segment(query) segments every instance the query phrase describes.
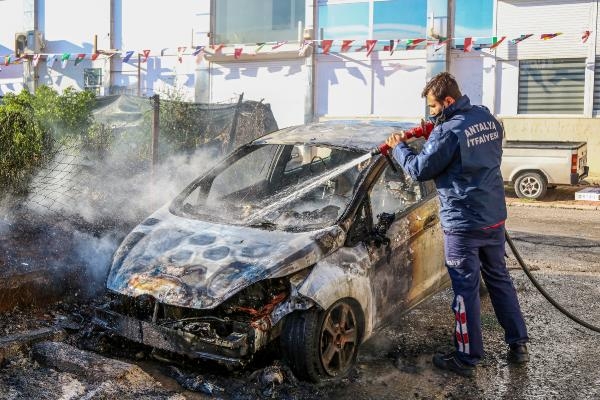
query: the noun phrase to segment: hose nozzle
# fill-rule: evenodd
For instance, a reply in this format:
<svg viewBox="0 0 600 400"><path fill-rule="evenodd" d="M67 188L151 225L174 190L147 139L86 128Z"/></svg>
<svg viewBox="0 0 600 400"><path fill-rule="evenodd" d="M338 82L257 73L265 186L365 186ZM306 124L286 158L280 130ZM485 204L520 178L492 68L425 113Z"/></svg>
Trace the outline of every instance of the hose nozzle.
<svg viewBox="0 0 600 400"><path fill-rule="evenodd" d="M385 156L388 156L391 149L392 148L385 143L383 143L371 150L371 155L373 156L381 154Z"/></svg>

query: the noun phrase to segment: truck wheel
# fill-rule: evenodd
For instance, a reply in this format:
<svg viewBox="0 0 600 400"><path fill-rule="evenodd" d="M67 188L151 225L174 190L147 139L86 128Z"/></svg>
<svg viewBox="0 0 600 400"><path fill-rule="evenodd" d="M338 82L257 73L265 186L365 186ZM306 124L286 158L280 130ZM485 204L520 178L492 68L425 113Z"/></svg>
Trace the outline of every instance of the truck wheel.
<svg viewBox="0 0 600 400"><path fill-rule="evenodd" d="M290 314L286 318L280 340L284 358L296 376L302 379L318 382L328 378L345 376L355 362L358 350L361 329L356 306L350 299L340 299L325 311L313 309Z"/></svg>
<svg viewBox="0 0 600 400"><path fill-rule="evenodd" d="M518 177L515 182L514 187L516 193L519 198L536 199L541 199L546 194L547 188L547 183L545 177L541 174L537 172L525 172Z"/></svg>

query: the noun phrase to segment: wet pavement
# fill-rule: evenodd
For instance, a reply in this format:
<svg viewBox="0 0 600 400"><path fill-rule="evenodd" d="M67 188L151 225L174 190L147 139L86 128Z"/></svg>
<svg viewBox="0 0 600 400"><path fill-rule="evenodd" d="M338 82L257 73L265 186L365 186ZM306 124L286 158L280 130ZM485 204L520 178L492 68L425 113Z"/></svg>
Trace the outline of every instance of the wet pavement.
<svg viewBox="0 0 600 400"><path fill-rule="evenodd" d="M277 352L268 353L244 370L230 372L211 365L168 359L159 354L152 356L148 350L104 336L87 325L88 304L56 303L36 309L16 309L0 314L0 337L46 326L61 326L67 335L63 345L31 345L35 351L24 350L12 353L0 365L0 399L204 399L208 398L239 399L281 398L292 399L589 399L600 398L600 374L598 370L600 335L577 325L552 307L532 285L511 256L509 264L529 331L531 361L523 367L514 367L506 362L506 345L487 296L482 297L482 323L486 354L473 379L464 378L436 369L430 362L434 352L450 348L453 331L453 315L450 310L451 290L443 290L375 335L361 349L356 366L346 379L317 385L297 381L280 361ZM600 212L592 210L571 210L510 206L507 227L523 258L530 264L537 279L556 300L579 317L600 327ZM65 362L57 362L47 354L62 354ZM104 375L90 373L90 369L104 371Z"/></svg>

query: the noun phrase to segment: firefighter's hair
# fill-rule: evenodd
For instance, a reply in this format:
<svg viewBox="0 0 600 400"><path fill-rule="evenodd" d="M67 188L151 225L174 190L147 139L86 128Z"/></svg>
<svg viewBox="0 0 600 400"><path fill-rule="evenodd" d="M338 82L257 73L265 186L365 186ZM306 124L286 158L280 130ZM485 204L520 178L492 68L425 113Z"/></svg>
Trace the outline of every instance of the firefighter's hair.
<svg viewBox="0 0 600 400"><path fill-rule="evenodd" d="M453 76L447 72L443 72L438 74L429 81L421 93L422 97L426 97L430 92L440 103L448 96L456 100L462 96L458 84Z"/></svg>

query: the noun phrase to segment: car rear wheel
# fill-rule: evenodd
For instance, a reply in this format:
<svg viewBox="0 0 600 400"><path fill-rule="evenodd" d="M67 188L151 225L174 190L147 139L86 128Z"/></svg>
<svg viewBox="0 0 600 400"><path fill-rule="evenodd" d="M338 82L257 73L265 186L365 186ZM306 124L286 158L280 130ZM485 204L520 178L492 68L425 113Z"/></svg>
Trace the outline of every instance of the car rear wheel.
<svg viewBox="0 0 600 400"><path fill-rule="evenodd" d="M516 179L514 186L516 194L519 198L538 199L542 198L546 194L547 188L547 183L545 177L541 174L537 172L525 172Z"/></svg>
<svg viewBox="0 0 600 400"><path fill-rule="evenodd" d="M343 376L348 373L356 359L362 329L357 305L349 299L341 299L325 311L315 309L291 314L286 318L281 337L281 345L284 358L298 378L319 382L325 379Z"/></svg>

